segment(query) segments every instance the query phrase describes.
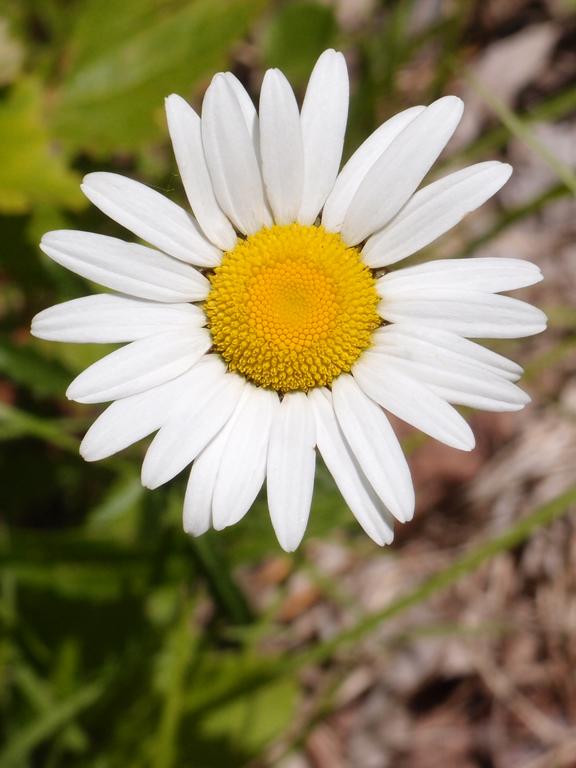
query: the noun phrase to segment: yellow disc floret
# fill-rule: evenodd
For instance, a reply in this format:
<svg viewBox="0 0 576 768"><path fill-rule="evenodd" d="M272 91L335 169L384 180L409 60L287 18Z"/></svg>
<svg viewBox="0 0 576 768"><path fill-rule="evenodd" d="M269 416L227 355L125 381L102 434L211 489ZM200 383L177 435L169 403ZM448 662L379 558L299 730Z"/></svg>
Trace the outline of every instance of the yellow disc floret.
<svg viewBox="0 0 576 768"><path fill-rule="evenodd" d="M263 229L243 240L231 251L227 252L211 277L211 288L205 303L205 309L215 348L231 369L257 385L285 392L329 385L339 374L349 371L362 352L369 346L371 334L379 324L375 281L370 271L362 262L358 249L346 246L339 234L331 233L321 227L293 224Z"/></svg>

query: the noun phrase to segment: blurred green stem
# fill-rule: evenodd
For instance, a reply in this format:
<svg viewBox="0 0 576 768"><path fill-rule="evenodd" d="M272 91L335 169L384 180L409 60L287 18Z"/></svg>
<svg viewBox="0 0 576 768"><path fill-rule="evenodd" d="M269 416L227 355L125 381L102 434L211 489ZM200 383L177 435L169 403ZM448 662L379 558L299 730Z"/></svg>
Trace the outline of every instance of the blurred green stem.
<svg viewBox="0 0 576 768"><path fill-rule="evenodd" d="M543 101L519 116L520 120L525 124L543 120L549 121L562 119L576 108L576 88L570 87ZM506 125L498 125L491 130L482 133L480 137L467 146L451 155L447 160L451 165L462 158L470 159L486 157L486 153L502 146L507 142L510 132Z"/></svg>
<svg viewBox="0 0 576 768"><path fill-rule="evenodd" d="M237 685L223 693L219 693L205 708L213 708L245 694L247 687L253 691L279 677L295 674L308 665L326 662L339 650L361 640L381 625L457 583L460 579L473 572L496 556L520 545L539 529L550 524L563 515L576 503L576 485L541 507L519 521L504 533L481 544L436 573L431 575L426 581L391 603L384 609L370 614L355 625L335 636L311 648L271 664L265 675L263 666L260 674L249 681L243 680Z"/></svg>
<svg viewBox="0 0 576 768"><path fill-rule="evenodd" d="M576 178L570 166L563 162L542 142L536 136L531 128L522 120L503 102L497 98L481 81L468 71L465 76L466 81L500 119L509 131L525 144L549 166L563 183L572 193L576 195Z"/></svg>
<svg viewBox="0 0 576 768"><path fill-rule="evenodd" d="M164 701L164 705L160 721L157 740L155 744L155 758L153 762L154 768L173 768L178 751L176 747L179 727L184 707L184 688L186 684L188 668L194 652L194 640L190 631L188 610L183 610L181 620L170 638L169 673Z"/></svg>
<svg viewBox="0 0 576 768"><path fill-rule="evenodd" d="M35 672L29 665L22 663L14 668L14 682L40 716L50 711L56 703L49 685L41 678ZM62 744L73 751L79 752L85 749L87 742L86 734L72 721L60 732Z"/></svg>
<svg viewBox="0 0 576 768"><path fill-rule="evenodd" d="M470 241L466 247L458 254L462 257L468 256L475 252L480 246L484 245L492 240L503 231L517 222L545 207L548 203L567 195L569 191L563 183L560 182L550 187L543 192L522 205L507 211L498 219L492 228L475 239Z"/></svg>
<svg viewBox="0 0 576 768"><path fill-rule="evenodd" d="M0 403L0 436L4 433L11 437L18 437L30 435L43 440L57 447L74 453L78 452L78 440L65 431L66 425L65 420L48 420L31 414L5 403Z"/></svg>
<svg viewBox="0 0 576 768"><path fill-rule="evenodd" d="M434 574L422 584L393 602L383 610L373 613L351 628L305 652L294 658L290 665L299 668L309 663L324 661L340 648L360 640L381 624L458 582L462 577L474 571L497 555L512 549L526 540L538 529L549 524L568 511L571 505L576 504L576 486L575 486L521 520L501 535L487 541L455 561L450 565Z"/></svg>
<svg viewBox="0 0 576 768"><path fill-rule="evenodd" d="M106 686L107 681L102 676L99 680L80 688L70 697L53 705L52 707L19 731L14 733L6 747L0 754L0 768L18 768L26 763L27 758L38 745L62 730L67 724L72 722L81 712L89 707L100 697Z"/></svg>
<svg viewBox="0 0 576 768"><path fill-rule="evenodd" d="M201 571L205 577L214 600L223 610L232 622L236 624L246 624L251 621L252 615L249 606L243 593L230 572L228 563L222 558L209 533L198 538L190 537L190 547Z"/></svg>

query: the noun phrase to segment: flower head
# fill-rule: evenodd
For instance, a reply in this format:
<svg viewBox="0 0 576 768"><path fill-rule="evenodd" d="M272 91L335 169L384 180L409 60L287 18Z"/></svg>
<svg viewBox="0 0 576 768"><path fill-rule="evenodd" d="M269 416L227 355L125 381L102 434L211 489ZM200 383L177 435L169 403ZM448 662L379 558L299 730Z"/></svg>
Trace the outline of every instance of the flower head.
<svg viewBox="0 0 576 768"><path fill-rule="evenodd" d="M353 513L367 533L380 545L392 541L394 519L405 522L414 514L414 492L407 463L385 410L450 446L464 450L474 448L473 434L453 403L500 411L521 409L530 399L514 383L522 373L518 365L468 339L507 338L539 333L546 325L540 310L499 293L536 283L542 276L534 264L507 258L442 259L402 269L388 269L438 238L495 193L511 175L508 164L480 162L417 190L462 117L462 101L449 95L426 107L412 107L388 120L366 140L339 172L348 106L348 79L343 55L330 50L321 55L312 73L301 110L286 78L276 69L265 73L258 113L240 82L230 73L216 74L204 97L201 117L175 94L166 100L169 131L192 214L140 183L111 173L90 173L81 185L89 200L151 247L88 232L58 231L45 234L40 248L56 262L114 292L71 300L36 315L31 331L40 338L72 342L130 342L88 368L70 384L67 397L86 404L113 401L91 426L80 447L88 462L104 458L155 432L142 466L142 484L155 489L192 464L184 504L184 528L195 535L238 522L248 511L265 480L272 522L281 545L291 551L301 542L309 515L317 449Z"/></svg>

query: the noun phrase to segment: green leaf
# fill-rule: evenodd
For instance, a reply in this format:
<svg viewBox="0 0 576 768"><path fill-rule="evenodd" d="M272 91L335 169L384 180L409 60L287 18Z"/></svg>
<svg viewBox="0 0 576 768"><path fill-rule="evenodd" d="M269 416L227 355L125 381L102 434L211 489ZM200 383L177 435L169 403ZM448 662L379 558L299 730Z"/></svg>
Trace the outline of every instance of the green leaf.
<svg viewBox="0 0 576 768"><path fill-rule="evenodd" d="M38 83L33 80L23 80L10 91L6 100L0 103L0 146L2 150L2 162L0 166L0 211L10 213L26 213L34 206L48 203L72 209L80 209L86 205L79 186L79 179L74 172L66 168L63 158L56 151L50 140L42 108L41 95Z"/></svg>
<svg viewBox="0 0 576 768"><path fill-rule="evenodd" d="M70 42L73 57L72 66L68 73L87 66L134 36L136 31L152 27L162 19L169 10L173 12L185 6L185 0L177 0L170 2L163 0L128 0L115 4L103 3L99 0L83 0L78 7L77 14L73 21ZM100 34L102 28L106 29L106 35Z"/></svg>
<svg viewBox="0 0 576 768"><path fill-rule="evenodd" d="M317 58L325 49L331 47L334 43L336 32L336 24L332 9L314 2L298 1L287 4L276 14L268 28L264 41L264 58L267 66L280 68L294 85L303 86L306 81Z"/></svg>
<svg viewBox="0 0 576 768"><path fill-rule="evenodd" d="M116 19L118 4L103 4L97 1L87 4L86 11L89 19L95 17L95 23L80 22L77 38L72 40L73 62L55 103L54 128L57 134L70 148L86 150L97 156L116 150L132 151L153 140L160 134L164 124L162 112L164 98L174 91L187 93L216 70L226 65L228 51L232 43L242 37L263 6L263 0L200 0L169 13L165 6L161 17L150 9L150 1L145 4L146 12L131 2L123 12L120 20ZM111 24L112 43L103 48L101 30Z"/></svg>
<svg viewBox="0 0 576 768"><path fill-rule="evenodd" d="M137 509L144 492L138 473L131 465L129 471L122 473L114 483L107 489L103 499L89 514L86 525L86 530L92 532L113 528L124 533L131 534L135 524L133 512Z"/></svg>
<svg viewBox="0 0 576 768"><path fill-rule="evenodd" d="M61 395L67 388L70 377L66 370L57 362L51 361L43 357L36 348L30 345L24 346L14 344L5 336L0 336L0 372L9 377L13 382L26 386L35 394L39 396Z"/></svg>
<svg viewBox="0 0 576 768"><path fill-rule="evenodd" d="M78 442L63 426L62 421L48 420L6 404L0 402L0 441L22 437L32 437L37 438L57 447L76 454L78 450Z"/></svg>
<svg viewBox="0 0 576 768"><path fill-rule="evenodd" d="M195 729L194 740L205 745L216 744L227 745L240 754L255 754L292 723L300 684L295 676L274 676L274 667L258 651L240 654L226 650L215 652L200 643L194 664L190 665L189 676L185 683L185 700L181 703L186 713L185 727L181 729L191 735ZM233 763L206 759L205 766L228 765ZM234 765L246 763L237 761ZM185 740L187 734L181 733Z"/></svg>
<svg viewBox="0 0 576 768"><path fill-rule="evenodd" d="M235 745L236 749L241 748L248 753L257 753L292 723L298 695L298 685L295 678L286 677L272 682L255 691L212 710L202 721L201 726L202 732L216 740L227 739Z"/></svg>

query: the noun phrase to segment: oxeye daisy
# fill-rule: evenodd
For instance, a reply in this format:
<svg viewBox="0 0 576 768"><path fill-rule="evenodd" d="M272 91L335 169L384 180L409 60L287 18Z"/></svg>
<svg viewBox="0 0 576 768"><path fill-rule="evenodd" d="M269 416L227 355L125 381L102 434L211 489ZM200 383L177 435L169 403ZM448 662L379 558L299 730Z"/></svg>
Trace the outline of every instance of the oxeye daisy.
<svg viewBox="0 0 576 768"><path fill-rule="evenodd" d="M385 122L360 147L339 172L348 108L348 77L343 55L328 49L313 68L301 110L286 78L277 69L265 72L258 112L240 82L230 73L217 74L206 91L200 116L176 94L166 100L168 126L191 213L145 185L113 173L90 173L81 188L95 206L149 245L81 231L56 231L45 234L40 247L52 260L113 292L76 299L45 310L33 319L32 332L39 338L70 342L130 342L84 370L69 386L67 397L81 403L112 402L89 429L79 449L87 461L101 460L156 432L142 464L142 484L155 489L191 465L184 504L184 530L196 535L236 523L247 513L265 481L272 523L282 548L292 551L301 543L309 514L318 451L349 507L369 536L381 545L393 541L393 521L407 522L414 512L414 491L407 462L386 414L391 413L448 446L467 451L474 447L473 433L453 404L498 411L520 410L530 399L515 383L523 370L516 364L468 339L525 337L545 329L545 317L539 309L499 293L534 284L542 278L536 265L507 257L438 260L401 269L391 267L432 242L492 196L510 177L511 167L498 161L475 164L418 189L460 121L463 103L452 95L402 112Z"/></svg>

